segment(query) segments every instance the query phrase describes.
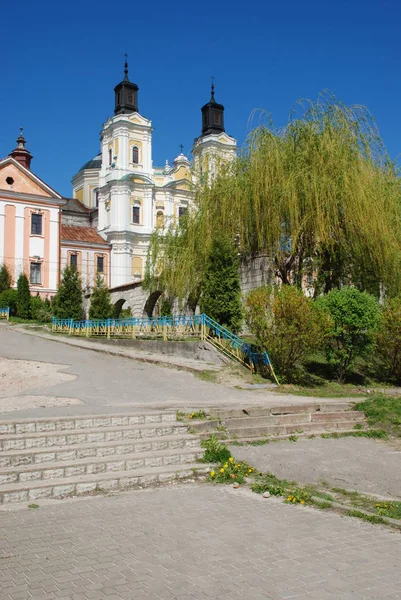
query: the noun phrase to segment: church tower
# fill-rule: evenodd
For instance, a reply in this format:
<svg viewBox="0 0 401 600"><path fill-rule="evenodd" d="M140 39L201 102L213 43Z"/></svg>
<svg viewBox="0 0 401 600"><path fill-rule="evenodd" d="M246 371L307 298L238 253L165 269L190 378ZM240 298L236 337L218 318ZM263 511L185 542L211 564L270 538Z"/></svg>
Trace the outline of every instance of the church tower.
<svg viewBox="0 0 401 600"><path fill-rule="evenodd" d="M215 93L214 82L212 82L211 89L211 99L201 108L202 116L202 131L200 136L194 140L194 144L192 152L194 157L194 166L196 177L207 183L211 182L221 167L231 162L235 156L237 147L236 140L225 132L224 121L224 106L216 102L215 97Z"/></svg>
<svg viewBox="0 0 401 600"><path fill-rule="evenodd" d="M153 229L153 186L152 143L152 122L139 113L138 86L129 79L127 58L124 67L124 79L114 88L115 96L114 116L108 119L103 126L100 136L101 142L101 166L99 177L98 199L99 201L98 230L112 246L112 258L111 287L132 281L133 268L137 277L142 278L143 268L133 267L133 259L138 253L142 256L142 247L147 245L148 239Z"/></svg>

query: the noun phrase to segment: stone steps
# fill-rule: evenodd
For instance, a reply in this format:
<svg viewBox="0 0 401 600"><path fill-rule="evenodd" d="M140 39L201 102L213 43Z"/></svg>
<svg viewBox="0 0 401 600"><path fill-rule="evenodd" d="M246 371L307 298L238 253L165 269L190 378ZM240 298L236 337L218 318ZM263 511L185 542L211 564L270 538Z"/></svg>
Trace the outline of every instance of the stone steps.
<svg viewBox="0 0 401 600"><path fill-rule="evenodd" d="M209 466L197 461L203 456L199 437L189 434L187 425L175 420L175 414L167 412L156 414L69 417L49 419L31 419L0 422L0 504L38 500L42 498L57 498L99 491L149 485L193 477L195 473L200 475L209 472Z"/></svg>
<svg viewBox="0 0 401 600"><path fill-rule="evenodd" d="M68 461L72 459L79 459L93 457L118 456L132 453L163 450L189 448L196 449L200 448L200 439L192 435L180 434L182 435L161 436L154 438L146 438L146 440L125 440L119 442L117 446L115 442L108 442L70 445L64 446L60 448L54 447L46 449L42 448L33 448L26 450L14 450L0 453L0 468L24 465L39 465L43 463Z"/></svg>
<svg viewBox="0 0 401 600"><path fill-rule="evenodd" d="M191 423L191 431L196 432L201 438L206 438L213 434L221 439L240 440L253 440L271 438L279 439L289 437L293 435L318 435L329 432L345 432L354 431L356 425L360 428L364 428L368 425L363 412L353 410L353 405L349 402L333 402L311 403L270 407L247 407L243 409L213 409L208 412L208 419Z"/></svg>
<svg viewBox="0 0 401 600"><path fill-rule="evenodd" d="M19 502L36 501L40 499L59 498L83 494L96 491L103 492L115 490L123 490L135 487L142 487L196 477L208 474L210 466L200 463L190 463L179 466L166 466L96 474L52 480L19 483L0 486L0 503L5 504Z"/></svg>
<svg viewBox="0 0 401 600"><path fill-rule="evenodd" d="M43 463L39 465L33 465L3 468L0 469L0 491L3 484L16 483L22 483L30 481L45 480L71 477L106 472L132 470L139 468L191 463L201 459L204 453L201 449L180 449L179 453L175 450L168 451L164 450L136 453L119 456L92 458L88 461L88 458L52 463Z"/></svg>

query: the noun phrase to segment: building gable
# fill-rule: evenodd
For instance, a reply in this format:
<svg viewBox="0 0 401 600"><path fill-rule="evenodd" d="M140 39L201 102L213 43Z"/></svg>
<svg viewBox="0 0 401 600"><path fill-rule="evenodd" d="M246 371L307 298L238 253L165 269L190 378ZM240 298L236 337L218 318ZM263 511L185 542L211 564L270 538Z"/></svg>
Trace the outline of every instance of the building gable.
<svg viewBox="0 0 401 600"><path fill-rule="evenodd" d="M0 162L0 190L4 190L9 192L33 195L38 195L50 198L54 198L61 199L61 196L53 190L31 172L25 168L12 158L7 158Z"/></svg>

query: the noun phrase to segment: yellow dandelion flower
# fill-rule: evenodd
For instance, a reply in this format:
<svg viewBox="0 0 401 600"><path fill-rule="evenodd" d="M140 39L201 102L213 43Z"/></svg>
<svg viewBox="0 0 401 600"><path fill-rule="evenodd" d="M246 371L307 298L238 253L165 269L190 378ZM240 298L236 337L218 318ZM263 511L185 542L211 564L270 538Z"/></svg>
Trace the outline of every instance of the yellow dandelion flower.
<svg viewBox="0 0 401 600"><path fill-rule="evenodd" d="M227 468L228 468L228 463L224 464L224 467Z"/></svg>
<svg viewBox="0 0 401 600"><path fill-rule="evenodd" d="M296 498L293 498L292 502L295 503L296 503L297 499L296 501Z"/></svg>
<svg viewBox="0 0 401 600"><path fill-rule="evenodd" d="M223 469L222 467L220 470L220 473L224 473L225 471L224 467Z"/></svg>
<svg viewBox="0 0 401 600"><path fill-rule="evenodd" d="M215 475L215 471L211 471L210 475L212 476L210 477L214 477Z"/></svg>
<svg viewBox="0 0 401 600"><path fill-rule="evenodd" d="M305 504L305 501L303 500L300 501L301 504Z"/></svg>
<svg viewBox="0 0 401 600"><path fill-rule="evenodd" d="M232 458L234 457L230 457L229 459L229 463L230 461L232 463L234 459Z"/></svg>

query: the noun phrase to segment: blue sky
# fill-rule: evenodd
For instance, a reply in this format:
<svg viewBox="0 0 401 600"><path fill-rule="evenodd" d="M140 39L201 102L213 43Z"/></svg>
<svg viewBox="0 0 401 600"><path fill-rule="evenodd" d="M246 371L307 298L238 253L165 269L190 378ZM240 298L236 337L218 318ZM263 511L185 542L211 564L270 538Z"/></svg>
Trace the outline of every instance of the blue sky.
<svg viewBox="0 0 401 600"><path fill-rule="evenodd" d="M124 52L129 54L130 79L139 84L139 111L153 122L153 165L161 165L178 154L181 142L187 154L201 127L200 108L209 99L210 75L216 76L216 99L225 105L226 130L242 143L249 129L249 117L253 109L262 108L270 112L276 125L283 126L295 101L301 97L316 99L320 91L329 89L346 104L364 104L373 113L390 155L396 159L401 155L401 73L400 68L401 2L396 0L296 0L240 2L236 0L215 2L124 2L73 0L66 2L22 0L4 3L1 9L0 37L1 73L0 114L0 156L5 156L13 149L21 125L27 140L27 146L34 156L32 170L63 195L71 196L71 176L98 152L100 126L114 110L114 87L123 77Z"/></svg>

